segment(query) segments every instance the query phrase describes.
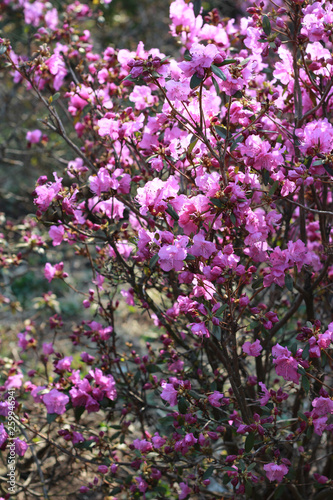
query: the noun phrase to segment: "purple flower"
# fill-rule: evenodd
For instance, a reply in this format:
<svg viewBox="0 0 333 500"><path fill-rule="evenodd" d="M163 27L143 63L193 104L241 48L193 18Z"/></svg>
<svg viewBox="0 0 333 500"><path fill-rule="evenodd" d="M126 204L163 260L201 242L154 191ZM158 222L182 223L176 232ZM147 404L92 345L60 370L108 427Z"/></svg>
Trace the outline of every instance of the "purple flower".
<svg viewBox="0 0 333 500"><path fill-rule="evenodd" d="M279 465L275 463L264 464L264 469L266 472L267 477L270 481L274 481L281 482L286 474L288 473L288 469L286 465L282 464Z"/></svg>
<svg viewBox="0 0 333 500"><path fill-rule="evenodd" d="M69 401L69 397L66 395L55 389L52 389L49 393L45 394L42 399L46 407L48 413L52 414L55 413L59 415L65 413L66 409L66 405Z"/></svg>
<svg viewBox="0 0 333 500"><path fill-rule="evenodd" d="M173 384L162 382L161 386L163 390L161 394L161 398L168 402L171 406L175 406L177 403L177 394L178 394L173 385Z"/></svg>

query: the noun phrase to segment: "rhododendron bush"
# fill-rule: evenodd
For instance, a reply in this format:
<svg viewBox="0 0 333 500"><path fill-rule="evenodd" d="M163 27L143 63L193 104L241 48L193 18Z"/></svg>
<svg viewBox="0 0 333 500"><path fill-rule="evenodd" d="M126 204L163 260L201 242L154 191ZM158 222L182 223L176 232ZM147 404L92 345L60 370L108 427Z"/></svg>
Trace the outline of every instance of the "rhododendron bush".
<svg viewBox="0 0 333 500"><path fill-rule="evenodd" d="M1 39L2 66L29 96L35 95L44 105L44 116L26 136L32 147L48 134L67 145L72 154L66 168L38 178L34 194L37 227L48 227L48 236L39 245L66 248L67 258L79 258L90 267L90 282L80 291L85 318L66 333L80 357L67 355L53 332L43 344L28 331L18 332L19 359L1 361L0 445L5 457L8 435L6 420L8 389L16 388L17 455L32 455L45 482L40 494L47 499L47 470L34 451L32 438L54 448L54 454L70 456L83 493L103 492L103 498L131 499L241 498L329 499L333 493L332 438L332 266L333 84L333 10L330 1L276 0L247 5L247 16L237 20L221 19L216 10L203 13L200 2L173 1L170 6L170 32L179 42L179 54L174 58L138 43L136 50L95 47L93 37L85 26L86 19L94 19L93 6L76 1L57 10L57 2L4 0L1 6L2 16L23 15L34 38L32 54L16 53L9 40ZM116 312L121 300L157 326L159 334L142 349L132 350L130 337L119 337ZM69 280L69 261L57 262L48 257L43 273L51 289L56 280ZM27 349L38 350L43 367L27 372ZM1 266L20 266L20 257L3 250ZM61 316L50 317L51 330L61 331Z"/></svg>

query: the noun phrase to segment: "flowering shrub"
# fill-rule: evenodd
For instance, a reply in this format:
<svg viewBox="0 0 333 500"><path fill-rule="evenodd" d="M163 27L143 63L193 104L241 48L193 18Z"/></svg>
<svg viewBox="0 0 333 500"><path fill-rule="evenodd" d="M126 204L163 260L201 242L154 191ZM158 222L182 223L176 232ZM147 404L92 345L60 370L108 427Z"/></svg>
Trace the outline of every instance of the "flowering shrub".
<svg viewBox="0 0 333 500"><path fill-rule="evenodd" d="M54 447L54 453L68 455L91 474L81 476L81 492L100 491L109 498L250 498L323 499L332 496L332 343L333 337L331 280L333 276L331 221L332 214L333 127L330 122L333 103L332 6L330 2L281 1L248 5L248 16L237 21L221 19L215 9L203 16L200 2L173 1L170 6L171 32L181 45L179 60L138 44L136 52L111 47L98 51L84 22L95 15L88 5L75 1L58 12L51 2L5 1L1 7L4 16L13 11L24 13L25 22L34 28L34 54L16 54L8 40L1 39L2 58L17 84L25 85L27 95L35 94L49 113L42 121L43 130L26 131L31 148L48 132L58 134L73 152L65 171L38 178L34 195L37 221L48 226L50 247L66 246L73 257L80 255L91 267L91 282L83 292L83 307L92 316L73 327L69 336L81 359L63 354L56 338L42 345L26 331L18 333L20 351L39 349L44 369L26 373L23 360L2 361L2 391L4 398L11 387L21 392L16 421L24 433L16 454L32 453L21 444L35 437ZM145 353L127 349L118 334L115 312L121 300L143 312L159 328L159 336L147 343ZM44 273L46 281L69 280L68 262L46 262ZM6 448L6 403L0 403L2 450ZM20 265L20 256L2 251L1 266ZM50 317L51 329L62 329L60 315Z"/></svg>

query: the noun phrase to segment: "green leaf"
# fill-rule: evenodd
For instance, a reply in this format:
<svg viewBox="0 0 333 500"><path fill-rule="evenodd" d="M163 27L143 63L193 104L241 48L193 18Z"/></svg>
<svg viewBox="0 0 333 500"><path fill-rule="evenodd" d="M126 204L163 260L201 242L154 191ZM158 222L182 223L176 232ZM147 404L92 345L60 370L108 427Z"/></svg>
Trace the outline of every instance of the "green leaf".
<svg viewBox="0 0 333 500"><path fill-rule="evenodd" d="M281 498L284 493L286 493L286 489L285 485L280 484L276 489L274 493L274 500L277 500Z"/></svg>
<svg viewBox="0 0 333 500"><path fill-rule="evenodd" d="M192 261L196 260L196 257L190 254L187 254L186 259L184 260L188 261Z"/></svg>
<svg viewBox="0 0 333 500"><path fill-rule="evenodd" d="M238 91L234 93L232 97L237 98L242 98L243 96L243 94L241 90L238 90Z"/></svg>
<svg viewBox="0 0 333 500"><path fill-rule="evenodd" d="M146 368L148 373L153 373L160 372L162 371L160 367L155 364L150 364L152 365L147 365Z"/></svg>
<svg viewBox="0 0 333 500"><path fill-rule="evenodd" d="M211 477L215 469L215 467L213 466L209 466L207 470L204 473L202 477L203 480L205 480Z"/></svg>
<svg viewBox="0 0 333 500"><path fill-rule="evenodd" d="M220 90L217 82L215 78L213 77L211 77L215 90L218 96L220 94Z"/></svg>
<svg viewBox="0 0 333 500"><path fill-rule="evenodd" d="M215 128L216 133L222 138L225 139L227 138L228 132L226 128L225 127L216 125Z"/></svg>
<svg viewBox="0 0 333 500"><path fill-rule="evenodd" d="M220 67L223 66L237 62L237 60L235 59L226 59L221 63L220 63L216 65Z"/></svg>
<svg viewBox="0 0 333 500"><path fill-rule="evenodd" d="M246 439L245 444L245 449L246 453L249 453L252 449L254 445L255 440L255 436L253 432L249 433Z"/></svg>
<svg viewBox="0 0 333 500"><path fill-rule="evenodd" d="M297 372L302 375L306 376L306 372L304 368L304 367L299 364L298 367L298 368Z"/></svg>
<svg viewBox="0 0 333 500"><path fill-rule="evenodd" d="M76 422L79 422L80 419L85 410L85 407L83 406L76 406L74 410L74 414Z"/></svg>
<svg viewBox="0 0 333 500"><path fill-rule="evenodd" d="M185 398L181 396L178 402L178 408L180 413L182 414L186 414L188 409L189 405Z"/></svg>
<svg viewBox="0 0 333 500"><path fill-rule="evenodd" d="M58 414L57 413L53 413L51 414L47 414L47 423L50 424L55 421L58 416Z"/></svg>
<svg viewBox="0 0 333 500"><path fill-rule="evenodd" d="M250 482L251 481L245 480L245 491L246 495L248 498L252 498L252 486Z"/></svg>
<svg viewBox="0 0 333 500"><path fill-rule="evenodd" d="M248 58L246 58L240 62L240 66L243 66L247 64L250 60L249 56Z"/></svg>
<svg viewBox="0 0 333 500"><path fill-rule="evenodd" d="M219 325L214 325L213 323L212 334L212 335L220 341L221 339L221 329Z"/></svg>
<svg viewBox="0 0 333 500"><path fill-rule="evenodd" d="M193 9L195 17L196 17L200 14L201 8L201 0L193 0Z"/></svg>
<svg viewBox="0 0 333 500"><path fill-rule="evenodd" d="M215 316L219 316L218 317L222 315L222 314L228 306L228 304L224 304L215 312Z"/></svg>
<svg viewBox="0 0 333 500"><path fill-rule="evenodd" d="M270 176L269 172L266 170L264 170L262 176L263 174L263 181L265 186L267 186L269 184Z"/></svg>
<svg viewBox="0 0 333 500"><path fill-rule="evenodd" d="M199 400L203 398L204 396L199 394L195 391L194 390L190 390L189 393L189 395L193 397L194 399Z"/></svg>
<svg viewBox="0 0 333 500"><path fill-rule="evenodd" d="M212 72L218 77L222 79L224 81L228 80L227 79L226 75L223 72L219 67L212 64L211 67Z"/></svg>
<svg viewBox="0 0 333 500"><path fill-rule="evenodd" d="M60 95L60 92L55 93L53 96L51 96L52 101L50 102L54 102L59 99Z"/></svg>
<svg viewBox="0 0 333 500"><path fill-rule="evenodd" d="M302 355L302 359L306 360L309 359L309 354L310 344L307 344L303 350Z"/></svg>
<svg viewBox="0 0 333 500"><path fill-rule="evenodd" d="M180 220L179 219L179 217L177 213L170 203L168 203L167 206L166 212L176 221Z"/></svg>
<svg viewBox="0 0 333 500"><path fill-rule="evenodd" d="M190 83L190 87L191 89L195 89L196 87L200 86L204 78L199 76L195 73L191 78Z"/></svg>
<svg viewBox="0 0 333 500"><path fill-rule="evenodd" d="M331 175L332 177L333 175L333 169L328 165L330 164L324 164L323 166L327 173Z"/></svg>
<svg viewBox="0 0 333 500"><path fill-rule="evenodd" d="M191 140L191 142L189 146L187 151L189 155L191 153L194 147L197 143L198 142L198 138L193 138L195 139Z"/></svg>
<svg viewBox="0 0 333 500"><path fill-rule="evenodd" d="M261 277L254 281L254 283L252 285L252 289L256 289L260 287L261 285L262 287L263 281L263 277Z"/></svg>
<svg viewBox="0 0 333 500"><path fill-rule="evenodd" d="M307 376L303 375L302 378L302 386L305 392L308 393L310 389L310 384L309 380Z"/></svg>
<svg viewBox="0 0 333 500"><path fill-rule="evenodd" d="M293 285L294 283L292 277L291 278L290 274L286 274L285 277L285 285L287 289L291 292L293 291Z"/></svg>
<svg viewBox="0 0 333 500"><path fill-rule="evenodd" d="M184 55L184 59L187 61L191 61L192 59L192 57L188 49L186 49Z"/></svg>
<svg viewBox="0 0 333 500"><path fill-rule="evenodd" d="M150 260L149 264L149 268L152 270L155 266L157 263L159 259L159 255L157 254L155 254Z"/></svg>
<svg viewBox="0 0 333 500"><path fill-rule="evenodd" d="M306 416L300 411L298 411L297 414L300 419L304 421L307 421L308 420Z"/></svg>
<svg viewBox="0 0 333 500"><path fill-rule="evenodd" d="M279 184L279 182L277 181L275 181L269 191L269 196L272 196L275 192Z"/></svg>
<svg viewBox="0 0 333 500"><path fill-rule="evenodd" d="M0 55L3 55L7 50L7 46L5 45L1 45L0 48Z"/></svg>
<svg viewBox="0 0 333 500"><path fill-rule="evenodd" d="M262 25L264 33L268 36L271 34L271 26L269 18L265 15L262 18Z"/></svg>
<svg viewBox="0 0 333 500"><path fill-rule="evenodd" d="M222 204L221 200L212 198L210 198L210 202L215 206L219 208L222 208Z"/></svg>
<svg viewBox="0 0 333 500"><path fill-rule="evenodd" d="M234 214L235 213L231 213L230 215L230 219L234 226L236 226L237 220L236 222L236 218Z"/></svg>

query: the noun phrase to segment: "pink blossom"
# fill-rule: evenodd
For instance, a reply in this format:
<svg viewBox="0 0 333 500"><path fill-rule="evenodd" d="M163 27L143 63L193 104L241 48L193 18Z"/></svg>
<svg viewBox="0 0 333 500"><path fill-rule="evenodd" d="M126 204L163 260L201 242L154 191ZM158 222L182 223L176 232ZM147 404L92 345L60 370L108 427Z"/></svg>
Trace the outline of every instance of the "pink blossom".
<svg viewBox="0 0 333 500"><path fill-rule="evenodd" d="M181 491L179 494L179 500L185 500L190 494L192 490L190 489L186 483L183 482L179 483L179 484Z"/></svg>
<svg viewBox="0 0 333 500"><path fill-rule="evenodd" d="M318 417L329 414L333 414L333 402L330 398L326 397L317 397L319 398L315 398L312 402L312 405L314 409L312 412L313 417Z"/></svg>
<svg viewBox="0 0 333 500"><path fill-rule="evenodd" d="M251 356L258 357L263 348L262 347L258 338L254 343L251 344L250 342L245 342L242 347L243 352Z"/></svg>
<svg viewBox="0 0 333 500"><path fill-rule="evenodd" d="M134 447L139 450L143 453L147 453L150 451L152 451L153 447L151 443L144 439L143 440L137 439L136 438L133 442Z"/></svg>
<svg viewBox="0 0 333 500"><path fill-rule="evenodd" d="M190 324L192 333L200 337L210 337L210 335L208 330L206 327L204 322L199 322L201 323L192 323Z"/></svg>
<svg viewBox="0 0 333 500"><path fill-rule="evenodd" d="M49 233L50 238L53 240L53 246L57 246L60 245L63 240L65 229L63 225L59 225L59 226L52 225L50 228Z"/></svg>
<svg viewBox="0 0 333 500"><path fill-rule="evenodd" d="M71 357L65 357L58 361L55 366L57 370L62 371L67 371L70 369L73 358L73 356L69 356Z"/></svg>
<svg viewBox="0 0 333 500"><path fill-rule="evenodd" d="M64 266L63 262L61 262L57 264L56 263L54 267L49 263L45 263L44 274L45 278L50 282L56 277L60 277L64 278L68 277L68 274L63 272L63 266Z"/></svg>
<svg viewBox="0 0 333 500"><path fill-rule="evenodd" d="M276 359L272 360L275 365L276 373L281 376L287 381L292 381L297 384L299 383L300 375L297 371L298 367L298 363L296 359L291 356L291 353L286 347L284 348L277 343L272 349L272 354Z"/></svg>
<svg viewBox="0 0 333 500"><path fill-rule="evenodd" d="M183 71L186 77L190 77L196 73L202 77L204 74L204 69L210 67L218 53L219 53L217 47L213 44L205 46L202 44L194 43L190 49L191 61L186 61L179 63L179 66Z"/></svg>
<svg viewBox="0 0 333 500"><path fill-rule="evenodd" d="M168 402L171 406L175 406L177 403L177 391L171 383L161 382L161 386L163 390L161 394L161 398Z"/></svg>
<svg viewBox="0 0 333 500"><path fill-rule="evenodd" d="M327 416L324 416L313 419L314 432L318 435L321 436L323 432L326 428L326 425L328 418Z"/></svg>
<svg viewBox="0 0 333 500"><path fill-rule="evenodd" d="M26 135L26 140L31 143L31 144L40 142L40 141L42 137L42 132L38 129L36 129L32 131L28 131Z"/></svg>
<svg viewBox="0 0 333 500"><path fill-rule="evenodd" d="M28 448L28 444L24 441L19 439L20 438L16 438L15 440L14 438L15 448L15 453L20 456L24 456Z"/></svg>
<svg viewBox="0 0 333 500"><path fill-rule="evenodd" d="M69 401L69 397L56 389L52 389L48 394L43 395L42 399L46 407L48 413L52 414L55 413L59 415L65 413L66 409L66 405Z"/></svg>
<svg viewBox="0 0 333 500"><path fill-rule="evenodd" d="M163 270L167 272L174 268L177 271L181 271L184 265L184 261L187 255L186 247L188 240L188 236L182 236L176 241L174 245L168 245L164 246L160 249L158 253L160 266Z"/></svg>
<svg viewBox="0 0 333 500"><path fill-rule="evenodd" d="M42 345L44 355L48 356L54 352L53 343L51 342L49 343L43 343L43 347Z"/></svg>
<svg viewBox="0 0 333 500"><path fill-rule="evenodd" d="M282 464L279 465L274 463L268 463L270 464L265 464L263 468L266 471L267 477L270 481L274 481L281 482L286 474L288 473L288 469L286 465Z"/></svg>
<svg viewBox="0 0 333 500"><path fill-rule="evenodd" d="M213 242L207 241L205 239L204 235L201 233L197 234L193 237L193 245L190 249L190 253L195 256L198 257L203 257L204 259L208 259L215 251L216 253L216 246Z"/></svg>
<svg viewBox="0 0 333 500"><path fill-rule="evenodd" d="M220 401L224 396L223 394L217 391L214 391L213 394L209 395L208 398L207 398L210 404L215 407L219 407L221 406L221 402Z"/></svg>
<svg viewBox="0 0 333 500"><path fill-rule="evenodd" d="M6 431L3 423L1 423L0 426L0 449L6 443L8 436L7 432Z"/></svg>

